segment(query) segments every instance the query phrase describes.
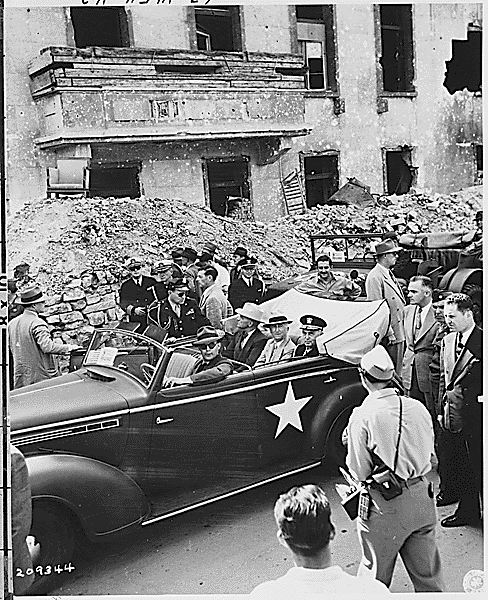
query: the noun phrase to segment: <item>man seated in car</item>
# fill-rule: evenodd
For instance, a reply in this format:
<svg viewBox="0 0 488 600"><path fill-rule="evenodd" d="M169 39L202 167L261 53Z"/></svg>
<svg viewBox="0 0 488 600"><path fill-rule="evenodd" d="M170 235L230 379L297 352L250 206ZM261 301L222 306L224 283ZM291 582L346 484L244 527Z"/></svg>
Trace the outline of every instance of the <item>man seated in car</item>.
<svg viewBox="0 0 488 600"><path fill-rule="evenodd" d="M168 377L163 382L164 388L180 385L200 385L210 383L216 383L223 380L233 372L233 366L230 360L225 358L221 354L222 344L221 342L225 333L210 326L204 326L197 331L196 340L192 344L200 349L201 355L193 367L192 372L188 377Z"/></svg>
<svg viewBox="0 0 488 600"><path fill-rule="evenodd" d="M289 336L289 326L292 321L282 314L272 313L266 322L261 325L269 330L273 339L268 340L257 360L254 365L254 367L264 366L266 364L275 362L292 357L296 346Z"/></svg>
<svg viewBox="0 0 488 600"><path fill-rule="evenodd" d="M319 356L319 353L316 340L323 332L327 324L323 318L312 315L305 315L300 318L302 336L302 342L296 348L294 352L295 357L301 356L304 357L314 357Z"/></svg>

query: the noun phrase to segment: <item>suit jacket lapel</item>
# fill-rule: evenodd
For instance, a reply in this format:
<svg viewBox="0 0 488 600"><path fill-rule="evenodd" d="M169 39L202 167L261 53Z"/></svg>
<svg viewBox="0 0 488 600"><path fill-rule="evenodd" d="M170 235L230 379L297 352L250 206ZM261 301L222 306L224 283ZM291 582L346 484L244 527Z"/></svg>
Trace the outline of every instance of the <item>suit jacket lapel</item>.
<svg viewBox="0 0 488 600"><path fill-rule="evenodd" d="M432 307L431 307L428 312L421 328L416 339L415 338L415 343L418 343L428 332L436 323Z"/></svg>
<svg viewBox="0 0 488 600"><path fill-rule="evenodd" d="M385 275L384 279L386 284L390 286L395 292L399 297L404 304L405 302L405 298L398 283L393 278L393 276L389 277Z"/></svg>

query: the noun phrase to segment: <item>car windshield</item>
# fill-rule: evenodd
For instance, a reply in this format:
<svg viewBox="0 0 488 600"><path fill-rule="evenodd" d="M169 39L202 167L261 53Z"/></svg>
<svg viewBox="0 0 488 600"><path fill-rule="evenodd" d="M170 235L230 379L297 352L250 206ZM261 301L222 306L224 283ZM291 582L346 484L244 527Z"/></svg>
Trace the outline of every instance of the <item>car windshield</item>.
<svg viewBox="0 0 488 600"><path fill-rule="evenodd" d="M83 362L83 366L102 366L115 368L124 371L137 378L147 388L151 383L164 350L161 345L143 336L117 329L96 331L93 336Z"/></svg>

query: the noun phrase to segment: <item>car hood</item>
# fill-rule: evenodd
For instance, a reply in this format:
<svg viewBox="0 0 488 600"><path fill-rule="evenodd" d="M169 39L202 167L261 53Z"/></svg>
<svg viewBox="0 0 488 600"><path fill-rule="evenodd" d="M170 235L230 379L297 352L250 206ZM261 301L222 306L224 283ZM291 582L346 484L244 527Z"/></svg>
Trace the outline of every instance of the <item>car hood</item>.
<svg viewBox="0 0 488 600"><path fill-rule="evenodd" d="M85 368L81 370L21 388L11 392L9 402L9 411L11 419L11 432L62 422L119 411L128 411L128 405L125 398L119 393L113 389L113 382L93 379L88 376Z"/></svg>

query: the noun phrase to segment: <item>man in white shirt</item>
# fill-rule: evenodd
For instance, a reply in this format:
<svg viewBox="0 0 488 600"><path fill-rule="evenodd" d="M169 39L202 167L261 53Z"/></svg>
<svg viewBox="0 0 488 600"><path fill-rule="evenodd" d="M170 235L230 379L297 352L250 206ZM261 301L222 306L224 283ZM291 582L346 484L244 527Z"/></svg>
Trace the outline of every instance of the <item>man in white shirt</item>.
<svg viewBox="0 0 488 600"><path fill-rule="evenodd" d="M280 314L272 313L266 322L261 325L269 330L273 339L268 340L254 366L256 367L263 366L268 363L272 363L292 357L295 347L295 345L289 336L289 326L292 321L288 320L286 316Z"/></svg>
<svg viewBox="0 0 488 600"><path fill-rule="evenodd" d="M429 365L431 363L434 351L434 339L439 329L439 324L435 317L432 301L433 286L430 278L423 276L415 276L410 279L408 286L409 305L405 307L404 318L404 325L406 346L402 366L402 380L406 395L419 400L426 406L430 413L435 424L436 421L436 412L432 389L431 376Z"/></svg>
<svg viewBox="0 0 488 600"><path fill-rule="evenodd" d="M393 386L394 364L384 347L377 346L363 356L360 365L361 382L368 394L361 405L353 410L346 431L348 449L346 463L351 474L355 479L368 485L371 504L368 519L358 516L357 529L363 553L358 573L369 571L374 577L389 587L392 579L396 558L400 554L416 592L443 591L440 556L436 543L435 534L437 517L432 486L425 477L431 470L431 457L434 451L434 436L432 420L426 408L417 400L399 394ZM384 489L373 481L373 475L387 468L396 476L400 490L398 495L391 497L385 496L390 488Z"/></svg>
<svg viewBox="0 0 488 600"><path fill-rule="evenodd" d="M230 274L227 268L217 260L216 261L215 255L217 248L217 246L211 242L205 242L202 247L202 251L198 261L203 265L213 266L217 270L218 274L216 282L221 288L225 296L227 296L230 283Z"/></svg>
<svg viewBox="0 0 488 600"><path fill-rule="evenodd" d="M199 270L197 276L197 282L202 292L199 306L202 313L209 321L214 328L223 330L223 320L232 314L232 308L217 281L218 274L216 269L212 266L208 266Z"/></svg>
<svg viewBox="0 0 488 600"><path fill-rule="evenodd" d="M274 598L299 600L300 599L327 598L327 594L346 594L350 597L382 597L390 594L385 585L368 576L352 576L343 571L341 567L332 564L330 544L335 535L335 528L331 520L331 511L329 502L323 490L318 486L310 484L293 488L279 497L275 505L274 514L278 529L277 535L280 543L291 552L295 565L283 576L275 580L260 584L251 592L250 597Z"/></svg>

